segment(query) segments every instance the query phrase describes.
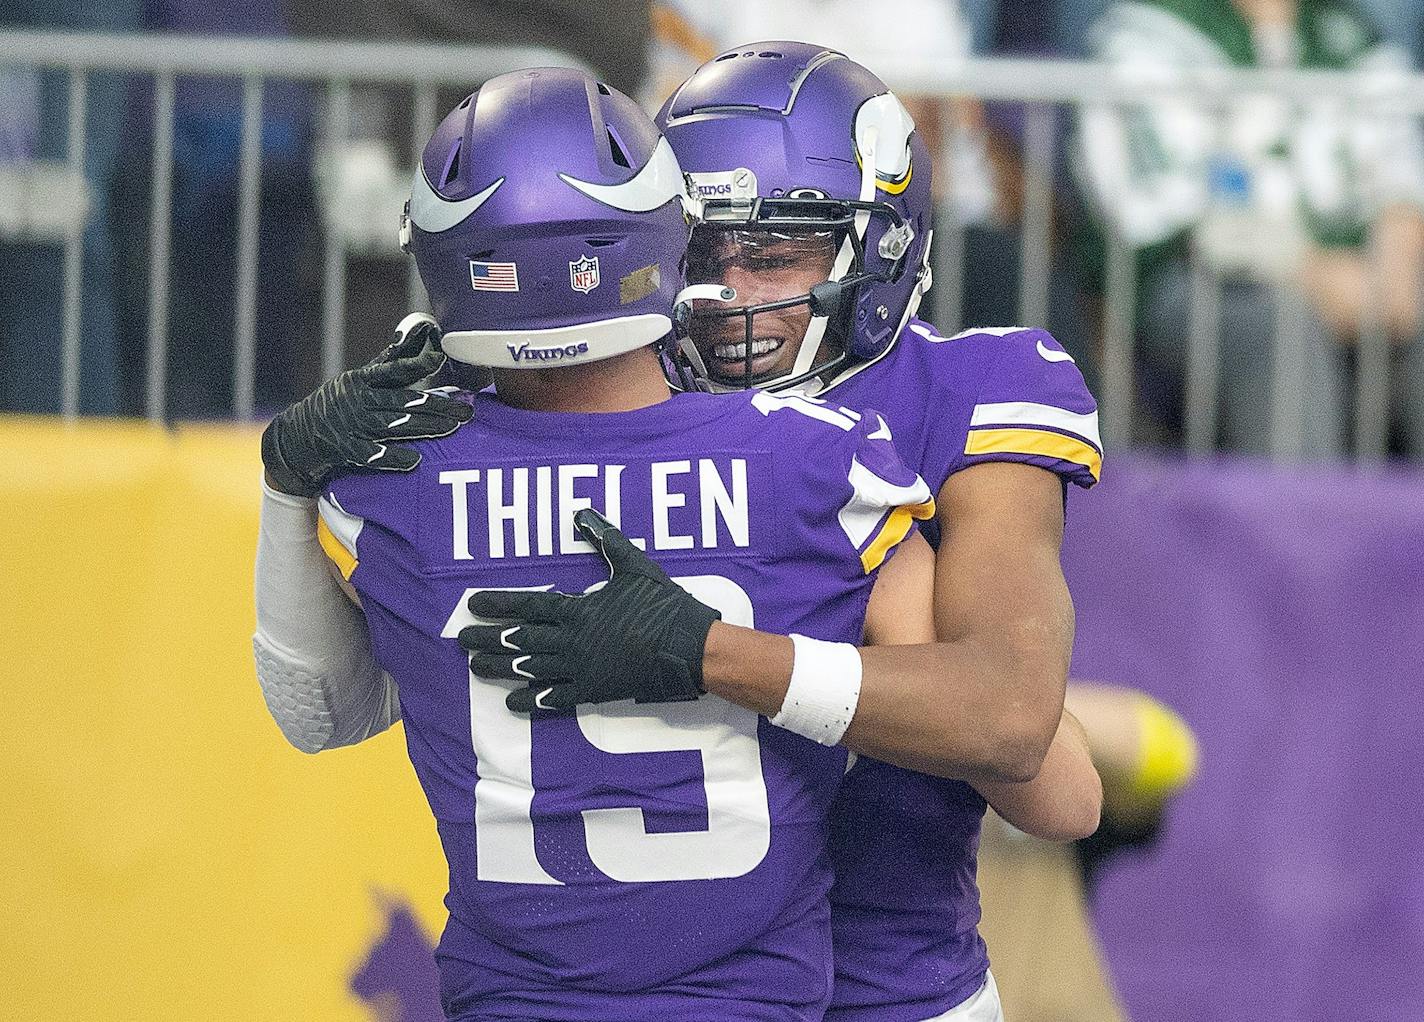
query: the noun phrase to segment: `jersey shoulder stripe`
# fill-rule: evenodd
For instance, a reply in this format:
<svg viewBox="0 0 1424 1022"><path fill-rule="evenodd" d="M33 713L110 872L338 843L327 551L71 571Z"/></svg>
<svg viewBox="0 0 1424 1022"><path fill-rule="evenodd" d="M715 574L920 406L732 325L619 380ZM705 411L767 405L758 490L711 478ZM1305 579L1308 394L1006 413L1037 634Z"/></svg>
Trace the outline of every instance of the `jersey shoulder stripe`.
<svg viewBox="0 0 1424 1022"><path fill-rule="evenodd" d="M846 477L852 493L836 516L842 531L858 552L862 571L868 575L880 567L894 548L907 537L916 520L933 519L935 512L934 496L922 478L903 464L893 445L893 435L883 416L872 410L860 412L793 391L779 395L757 391L751 404L765 416L787 409L855 435L855 448Z"/></svg>
<svg viewBox="0 0 1424 1022"><path fill-rule="evenodd" d="M865 466L858 457L852 461L849 477L853 492L851 498L838 514L838 520L847 537L860 552L862 569L869 574L881 565L890 551L907 536L915 520L932 519L935 513L935 502L927 484L916 475L910 484L893 484Z"/></svg>
<svg viewBox="0 0 1424 1022"><path fill-rule="evenodd" d="M1036 429L997 428L993 429L970 430L964 452L966 456L1005 455L1037 456L1071 463L1085 468L1095 482L1101 478L1102 455L1098 450L1080 439L1060 433Z"/></svg>
<svg viewBox="0 0 1424 1022"><path fill-rule="evenodd" d="M1088 443L1098 451L1102 451L1097 410L1087 413L1076 412L1053 405L1024 401L976 404L971 416L970 429L977 430L992 426L1031 429L1046 429L1066 433Z"/></svg>
<svg viewBox="0 0 1424 1022"><path fill-rule="evenodd" d="M334 495L328 492L318 502L319 516L317 526L318 540L324 552L340 571L348 582L358 565L357 540L365 524L364 519L346 512Z"/></svg>
<svg viewBox="0 0 1424 1022"><path fill-rule="evenodd" d="M883 526L861 554L862 569L868 574L879 568L892 550L905 540L915 522L934 519L936 512L936 505L926 486L927 499L918 503L903 505L894 509L886 518Z"/></svg>
<svg viewBox="0 0 1424 1022"><path fill-rule="evenodd" d="M1097 406L1072 355L1047 331L1034 327L974 328L954 335L954 346L964 353L962 367L972 380L973 396L964 403L964 418L959 419L960 436L951 438L958 455L954 470L993 460L1034 464L1078 485L1088 487L1100 479L1104 452Z"/></svg>

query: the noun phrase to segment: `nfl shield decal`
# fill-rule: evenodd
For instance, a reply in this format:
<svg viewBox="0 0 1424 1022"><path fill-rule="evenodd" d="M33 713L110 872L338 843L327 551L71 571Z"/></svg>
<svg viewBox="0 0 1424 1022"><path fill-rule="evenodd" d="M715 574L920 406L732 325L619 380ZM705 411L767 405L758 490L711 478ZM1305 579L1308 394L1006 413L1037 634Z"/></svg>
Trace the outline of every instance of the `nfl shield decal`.
<svg viewBox="0 0 1424 1022"><path fill-rule="evenodd" d="M585 257L569 262L570 278L570 286L575 291L587 294L599 286L600 281L598 257Z"/></svg>

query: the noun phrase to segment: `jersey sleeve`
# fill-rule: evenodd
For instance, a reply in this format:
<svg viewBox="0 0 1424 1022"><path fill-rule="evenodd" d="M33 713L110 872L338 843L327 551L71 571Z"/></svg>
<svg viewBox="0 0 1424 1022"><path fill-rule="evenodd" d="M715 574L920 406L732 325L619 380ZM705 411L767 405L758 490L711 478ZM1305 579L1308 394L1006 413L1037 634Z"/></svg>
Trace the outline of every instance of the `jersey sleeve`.
<svg viewBox="0 0 1424 1022"><path fill-rule="evenodd" d="M934 518L936 509L933 494L920 476L905 465L894 446L892 432L884 417L874 410L865 410L857 423L854 448L845 481L850 494L836 516L841 530L857 551L863 571L868 574L878 569L892 552L910 534L916 522Z"/></svg>
<svg viewBox="0 0 1424 1022"><path fill-rule="evenodd" d="M839 534L837 545L848 542L859 564L858 574L869 575L877 570L920 521L933 518L936 506L931 490L918 473L907 467L896 449L891 429L884 416L873 410L858 411L794 393L781 395L758 391L751 403L765 415L789 411L823 423L797 457L811 487L804 498L806 512L828 505L834 507L834 519L826 527ZM825 501L826 494L834 494L833 501Z"/></svg>
<svg viewBox="0 0 1424 1022"><path fill-rule="evenodd" d="M1103 456L1097 405L1073 359L1049 333L1034 328L992 338L997 348L980 383L969 420L959 469L986 462L1013 462L1037 465L1081 487L1092 487L1100 478Z"/></svg>
<svg viewBox="0 0 1424 1022"><path fill-rule="evenodd" d="M365 596L364 587L373 581L372 571L362 571L363 554L378 550L380 554L369 561L380 568L373 573L388 581L419 569L415 562L416 539L422 520L418 468L411 473L359 472L342 475L331 482L317 500L318 521L317 534L321 548L345 580Z"/></svg>

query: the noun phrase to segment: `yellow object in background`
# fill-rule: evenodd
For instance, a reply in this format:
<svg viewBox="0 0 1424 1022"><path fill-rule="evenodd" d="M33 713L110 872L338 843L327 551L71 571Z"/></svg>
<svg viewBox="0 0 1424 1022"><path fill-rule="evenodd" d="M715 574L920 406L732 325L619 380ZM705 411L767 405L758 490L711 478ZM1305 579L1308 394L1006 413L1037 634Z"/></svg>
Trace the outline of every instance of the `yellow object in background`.
<svg viewBox="0 0 1424 1022"><path fill-rule="evenodd" d="M1140 731L1140 757L1131 784L1132 792L1143 800L1163 801L1185 786L1196 773L1199 754L1194 734L1181 716L1165 704L1146 694L1137 693L1137 709Z"/></svg>
<svg viewBox="0 0 1424 1022"><path fill-rule="evenodd" d="M1131 829L1149 826L1159 818L1165 804L1192 780L1199 766L1199 747L1192 729L1175 710L1149 695L1129 687L1070 681L1065 699L1066 706L1084 726L1091 755L1104 784L1103 823Z"/></svg>
<svg viewBox="0 0 1424 1022"><path fill-rule="evenodd" d="M1124 827L1144 826L1158 818L1167 802L1191 781L1198 769L1199 753L1196 739L1190 727L1173 709L1145 693L1130 692L1134 753L1129 763L1102 762L1098 765L1104 784L1104 819Z"/></svg>
<svg viewBox="0 0 1424 1022"><path fill-rule="evenodd" d="M447 875L430 815L409 765L399 728L357 748L307 757L287 745L265 710L252 666L252 565L260 497L258 431L249 427L161 427L0 417L0 462L10 467L0 486L4 739L0 744L0 996L6 1020L81 1018L93 1020L370 1020L397 995L377 992L361 999L348 986L370 951L404 917L421 940L440 932Z"/></svg>

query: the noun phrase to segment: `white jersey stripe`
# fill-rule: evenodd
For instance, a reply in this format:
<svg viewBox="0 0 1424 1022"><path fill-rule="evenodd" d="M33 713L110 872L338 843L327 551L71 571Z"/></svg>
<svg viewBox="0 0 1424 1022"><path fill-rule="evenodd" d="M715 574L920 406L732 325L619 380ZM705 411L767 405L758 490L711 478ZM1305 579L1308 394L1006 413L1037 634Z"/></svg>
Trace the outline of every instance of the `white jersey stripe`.
<svg viewBox="0 0 1424 1022"><path fill-rule="evenodd" d="M994 425L1012 425L1024 427L1049 427L1067 432L1087 441L1101 452L1102 448L1100 437L1097 411L1088 414L1076 413L1056 406L1027 402L1007 402L975 405L970 424L971 428Z"/></svg>

